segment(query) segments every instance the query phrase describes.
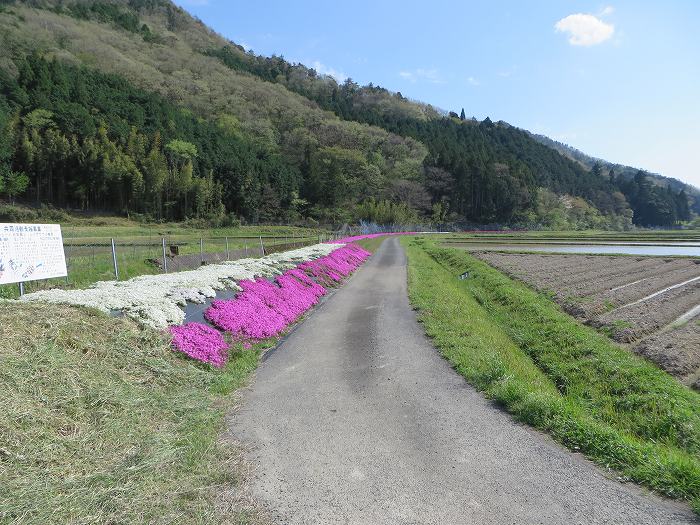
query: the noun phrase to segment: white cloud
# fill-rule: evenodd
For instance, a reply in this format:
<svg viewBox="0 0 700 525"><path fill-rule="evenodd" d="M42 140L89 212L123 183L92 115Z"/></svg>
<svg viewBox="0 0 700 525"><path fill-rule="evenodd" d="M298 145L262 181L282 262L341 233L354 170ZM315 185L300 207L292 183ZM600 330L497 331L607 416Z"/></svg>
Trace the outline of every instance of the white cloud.
<svg viewBox="0 0 700 525"><path fill-rule="evenodd" d="M318 74L323 75L328 75L334 78L337 82L342 83L349 77L343 72L327 66L317 60L312 62L312 66Z"/></svg>
<svg viewBox="0 0 700 525"><path fill-rule="evenodd" d="M512 66L501 70L497 72L497 75L502 78L508 78L512 76L517 72L518 68L518 66Z"/></svg>
<svg viewBox="0 0 700 525"><path fill-rule="evenodd" d="M477 79L472 76L469 76L467 80L468 83L473 86L479 86L480 84L480 83Z"/></svg>
<svg viewBox="0 0 700 525"><path fill-rule="evenodd" d="M611 38L614 32L614 26L604 22L593 15L577 13L568 16L558 21L554 26L557 32L563 32L569 35L569 44L576 46L591 46L599 44Z"/></svg>
<svg viewBox="0 0 700 525"><path fill-rule="evenodd" d="M600 16L606 16L611 15L614 11L615 10L613 6L607 6L603 8L600 13Z"/></svg>
<svg viewBox="0 0 700 525"><path fill-rule="evenodd" d="M445 82L440 76L436 69L428 69L419 68L412 70L404 70L399 72L399 76L414 83L420 80L435 84L443 84Z"/></svg>

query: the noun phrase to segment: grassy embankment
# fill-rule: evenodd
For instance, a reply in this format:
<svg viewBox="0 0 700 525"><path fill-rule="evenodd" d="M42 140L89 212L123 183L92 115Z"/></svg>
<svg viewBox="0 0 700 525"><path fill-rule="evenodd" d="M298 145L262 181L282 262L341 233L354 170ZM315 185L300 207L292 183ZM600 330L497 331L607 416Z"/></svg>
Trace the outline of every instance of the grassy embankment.
<svg viewBox="0 0 700 525"><path fill-rule="evenodd" d="M372 253L376 251L382 243L388 236L382 236L366 239L364 239L354 242L359 245L363 248Z"/></svg>
<svg viewBox="0 0 700 525"><path fill-rule="evenodd" d="M648 362L611 342L608 338L565 314L549 298L535 292L460 250L440 248L426 241L405 239L409 258L409 294L427 333L458 372L490 398L494 399L520 420L549 433L559 442L628 478L668 496L688 501L700 513L700 396ZM469 271L469 279L458 280L457 275Z"/></svg>
<svg viewBox="0 0 700 525"><path fill-rule="evenodd" d="M36 304L0 306L0 402L4 408L0 416L0 523L46 524L51 523L221 523L221 516L213 511L214 501L237 481L235 448L220 444L224 413L232 404L230 393L243 384L249 372L255 368L259 351L236 352L222 371L179 357L171 350L165 334L140 327L128 319L117 319L84 309ZM235 522L246 523L246 510L235 501L221 501L222 508L229 504Z"/></svg>
<svg viewBox="0 0 700 525"><path fill-rule="evenodd" d="M50 523L139 524L255 523L259 515L249 503L235 494L242 477L236 445L221 442L225 414L234 404L233 392L245 383L250 372L256 367L261 351L277 343L274 338L259 344L251 351L232 350L228 364L221 371L179 356L170 349L168 337L161 332L141 327L126 318L114 318L86 309L40 304L0 303L0 403L5 408L0 414L0 523L45 524ZM381 240L363 241L367 248L376 247Z"/></svg>
<svg viewBox="0 0 700 525"><path fill-rule="evenodd" d="M535 241L548 242L557 240L571 242L579 241L586 242L614 242L618 241L645 242L700 241L700 230L647 230L642 229L626 231L594 230L576 231L525 231L499 232L461 232L444 235L445 240L456 242L463 239L468 241L501 242L505 240L509 241Z"/></svg>
<svg viewBox="0 0 700 525"><path fill-rule="evenodd" d="M326 230L288 226L244 226L221 228L196 228L180 223L144 224L117 217L102 217L87 219L70 217L66 223L61 222L68 267L68 279L64 278L25 283L26 292L48 288L81 288L101 280L114 280L114 274L110 240L114 238L117 245L117 257L121 281L140 275L160 273L160 269L148 260L162 258L162 237L169 244L178 244L180 254L200 253L200 238L204 238L204 253L226 252L226 237L231 251L248 247L252 258L259 255L259 237L263 238L265 246L271 247L277 244L289 245L296 242L300 246L318 241L320 235L329 235ZM0 286L0 298L15 298L19 295L17 285Z"/></svg>

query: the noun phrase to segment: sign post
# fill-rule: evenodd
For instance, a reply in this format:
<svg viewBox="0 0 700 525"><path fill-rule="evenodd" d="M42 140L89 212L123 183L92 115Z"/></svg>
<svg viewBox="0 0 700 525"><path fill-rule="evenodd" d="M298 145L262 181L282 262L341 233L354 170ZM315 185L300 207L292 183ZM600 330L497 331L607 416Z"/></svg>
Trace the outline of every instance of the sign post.
<svg viewBox="0 0 700 525"><path fill-rule="evenodd" d="M168 272L167 268L166 249L166 241L164 237L162 239L162 246L163 266L163 270L166 274Z"/></svg>
<svg viewBox="0 0 700 525"><path fill-rule="evenodd" d="M115 243L114 238L111 238L111 242L112 256L114 271L116 280L119 280L118 264L117 260Z"/></svg>
<svg viewBox="0 0 700 525"><path fill-rule="evenodd" d="M24 282L67 276L67 269L60 225L56 224L34 224L0 223L0 284L20 283L20 294L24 292Z"/></svg>

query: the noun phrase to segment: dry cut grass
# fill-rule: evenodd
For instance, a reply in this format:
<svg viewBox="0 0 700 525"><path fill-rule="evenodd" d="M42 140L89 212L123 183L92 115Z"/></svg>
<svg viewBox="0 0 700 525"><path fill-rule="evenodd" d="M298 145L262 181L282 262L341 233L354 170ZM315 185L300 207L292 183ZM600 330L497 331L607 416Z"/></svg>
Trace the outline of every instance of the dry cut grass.
<svg viewBox="0 0 700 525"><path fill-rule="evenodd" d="M236 354L223 371L216 371L174 355L164 334L141 328L126 319L111 319L100 313L63 306L0 304L0 469L0 522L23 524L70 523L246 523L252 518L251 509L231 500L237 498L236 448L220 443L224 412L231 404L231 392L242 384L257 362L257 351ZM229 516L213 511L216 502ZM221 501L222 494L228 494L229 501Z"/></svg>

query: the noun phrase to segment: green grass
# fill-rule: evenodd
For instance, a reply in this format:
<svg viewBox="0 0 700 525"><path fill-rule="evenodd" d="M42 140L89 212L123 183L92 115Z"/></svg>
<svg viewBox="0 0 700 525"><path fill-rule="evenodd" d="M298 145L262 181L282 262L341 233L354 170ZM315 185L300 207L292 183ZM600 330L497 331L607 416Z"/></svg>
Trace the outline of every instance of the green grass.
<svg viewBox="0 0 700 525"><path fill-rule="evenodd" d="M162 333L141 328L127 319L115 319L83 309L46 305L0 305L0 390L0 523L43 524L53 523L130 524L166 524L249 523L249 510L232 500L222 501L229 513L224 521L216 507L239 481L236 448L220 442L224 414L232 406L231 392L242 385L257 363L259 350L236 352L222 372L175 355Z"/></svg>
<svg viewBox="0 0 700 525"><path fill-rule="evenodd" d="M301 246L318 242L319 235L328 236L329 232L321 229L270 225L204 229L191 227L184 223L144 224L117 217L97 217L89 219L71 218L67 224L61 224L68 266L68 279L62 278L25 283L25 292L51 288L83 288L101 280L114 280L114 274L110 238L115 239L120 279L124 280L141 275L160 273L160 268L147 260L162 258L162 237L169 244L177 244L182 255L200 252L200 237L204 240L204 253L225 253L227 242L230 250L242 249L247 246L251 257L260 256L259 237L262 237L266 247L297 242ZM2 285L0 289L0 298L18 298L18 285Z"/></svg>
<svg viewBox="0 0 700 525"><path fill-rule="evenodd" d="M590 230L578 231L531 231L496 233L490 232L475 232L463 233L459 232L442 236L446 242L460 242L460 240L479 242L527 241L544 242L555 240L568 241L596 241L601 242L632 241L647 242L652 241L669 242L674 240L683 241L700 240L700 230L649 230L640 229L628 231Z"/></svg>
<svg viewBox="0 0 700 525"><path fill-rule="evenodd" d="M627 328L631 328L633 325L629 321L623 320L614 320L610 325L599 327L600 332L612 339L619 332Z"/></svg>
<svg viewBox="0 0 700 525"><path fill-rule="evenodd" d="M431 236L431 240L442 243L443 247L467 250L486 250L498 253L514 253L540 255L551 253L563 253L574 256L574 252L558 251L552 243L588 245L603 244L614 245L621 242L632 245L700 242L700 230L636 230L624 232L587 230L585 231L531 231L500 233L484 232L454 233ZM579 253L589 256L605 257L616 256L637 258L640 254L622 253L590 253L584 250ZM646 254L645 257L674 258L683 258L694 257L686 255L652 255ZM540 245L545 246L548 250L538 250L533 247Z"/></svg>
<svg viewBox="0 0 700 525"><path fill-rule="evenodd" d="M316 235L329 232L324 229L268 225L212 228L195 228L182 223L161 223L142 224L118 218L110 218L105 225L100 220L85 224L67 224L62 227L63 233L65 239L103 239L113 237L125 239L135 238L139 239L150 238L158 242L163 237L185 237L198 240L200 236L207 237L221 237L228 236L234 238L248 237L254 239L261 235L265 237L303 236Z"/></svg>
<svg viewBox="0 0 700 525"><path fill-rule="evenodd" d="M700 396L651 364L616 345L603 335L581 324L563 312L547 297L535 292L460 250L440 248L425 241L403 239L409 249L409 294L427 333L458 372L489 397L497 401L520 420L547 432L567 447L583 453L598 463L670 497L687 500L700 511ZM456 277L468 270L471 278L461 281Z"/></svg>
<svg viewBox="0 0 700 525"><path fill-rule="evenodd" d="M372 253L376 251L382 243L388 236L381 236L377 237L355 241L355 244L359 245L363 248Z"/></svg>

